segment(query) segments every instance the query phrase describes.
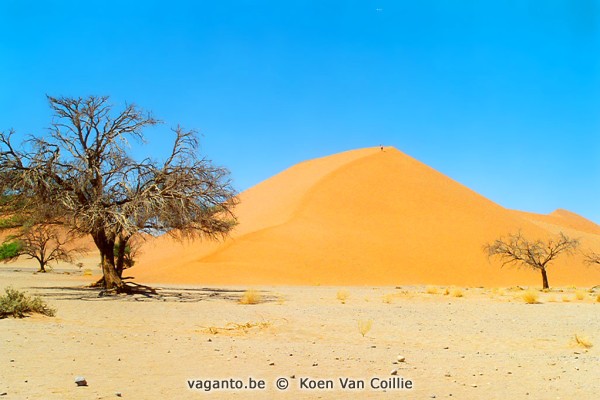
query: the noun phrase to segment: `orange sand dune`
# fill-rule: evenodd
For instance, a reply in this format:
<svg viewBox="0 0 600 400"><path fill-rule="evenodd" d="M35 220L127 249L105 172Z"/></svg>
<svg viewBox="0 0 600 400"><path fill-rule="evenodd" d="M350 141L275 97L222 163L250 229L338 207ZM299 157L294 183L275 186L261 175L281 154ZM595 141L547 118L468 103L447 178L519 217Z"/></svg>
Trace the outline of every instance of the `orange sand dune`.
<svg viewBox="0 0 600 400"><path fill-rule="evenodd" d="M575 213L563 209L559 209L547 215L543 215L519 211L515 211L526 219L543 227L551 231L571 231L576 235L577 232L581 232L595 235L600 235L600 226Z"/></svg>
<svg viewBox="0 0 600 400"><path fill-rule="evenodd" d="M299 164L241 194L241 203L237 210L240 224L230 239L222 243L177 243L167 236L147 242L133 273L138 280L149 282L222 284L384 285L425 284L485 286L541 283L539 273L511 268L501 269L496 262L490 263L482 249L485 243L519 229L529 236L543 238L555 233L562 227L581 238L585 247L600 251L600 227L574 214L560 210L547 217L505 209L425 165L393 148L382 150L372 148L347 152ZM600 271L583 265L581 257L576 256L558 261L549 271L550 285L570 284L585 285L600 283Z"/></svg>

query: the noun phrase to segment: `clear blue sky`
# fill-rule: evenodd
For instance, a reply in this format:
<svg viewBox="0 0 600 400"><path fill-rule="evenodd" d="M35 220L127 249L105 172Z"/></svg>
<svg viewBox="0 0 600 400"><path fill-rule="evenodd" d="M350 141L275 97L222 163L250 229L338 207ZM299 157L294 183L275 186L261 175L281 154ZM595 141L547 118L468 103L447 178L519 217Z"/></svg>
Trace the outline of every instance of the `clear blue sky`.
<svg viewBox="0 0 600 400"><path fill-rule="evenodd" d="M202 150L209 158L231 170L237 188L241 191L300 161L350 149L385 144L400 149L506 207L546 213L561 206L600 223L600 0L406 1L402 0L278 1L61 1L1 0L0 5L0 129L16 128L21 133L43 132L51 120L45 95L61 96L110 95L114 103L135 102L172 126L179 123L204 134ZM135 151L159 156L166 136L157 131L151 133L148 146Z"/></svg>

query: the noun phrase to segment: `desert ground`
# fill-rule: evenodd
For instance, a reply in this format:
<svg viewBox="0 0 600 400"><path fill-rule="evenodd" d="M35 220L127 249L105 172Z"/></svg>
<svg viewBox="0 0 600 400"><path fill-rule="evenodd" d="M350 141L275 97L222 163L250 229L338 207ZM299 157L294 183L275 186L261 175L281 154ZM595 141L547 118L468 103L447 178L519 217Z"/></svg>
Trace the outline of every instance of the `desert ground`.
<svg viewBox="0 0 600 400"><path fill-rule="evenodd" d="M0 397L10 399L95 399L304 398L337 399L357 398L466 399L595 399L600 391L598 372L600 268L584 264L584 252L600 252L600 225L560 208L546 215L506 209L393 148L352 151L299 164L240 194L236 230L223 242L179 242L167 235L145 239L134 267L125 273L156 290L133 295L108 296L87 286L99 278L98 258L91 252L80 267L60 264L49 274L35 274L36 266L23 260L0 266L0 292L9 286L39 295L58 311L55 317L33 315L25 319L0 319ZM540 292L541 274L530 270L501 266L482 252L484 244L517 230L536 240L552 238L562 232L580 241L580 252L559 259L548 268L551 291ZM76 386L75 378L84 377L88 386Z"/></svg>
<svg viewBox="0 0 600 400"><path fill-rule="evenodd" d="M600 391L598 376L600 336L598 288L554 288L548 292L538 292L538 304L526 304L522 297L525 288L488 288L429 286L348 287L302 286L184 286L152 285L158 289L156 295L100 296L100 291L84 287L96 277L86 276L76 267L61 265L48 274L34 274L35 266L24 261L0 266L0 291L9 286L39 295L58 311L55 317L33 315L24 319L0 319L0 397L8 399L136 399L309 398L332 399L358 398L463 399L595 399ZM189 389L197 381L237 379L247 386L250 378L264 381L264 389L217 390ZM365 381L364 389L341 389L340 377ZM257 304L240 304L240 300L249 288L260 296ZM411 383L413 387L380 389L380 380ZM307 389L300 386L317 385L317 380L331 380L332 389ZM279 378L288 379L287 391L275 387ZM79 388L73 380L82 375L89 385ZM358 324L367 324L361 334Z"/></svg>

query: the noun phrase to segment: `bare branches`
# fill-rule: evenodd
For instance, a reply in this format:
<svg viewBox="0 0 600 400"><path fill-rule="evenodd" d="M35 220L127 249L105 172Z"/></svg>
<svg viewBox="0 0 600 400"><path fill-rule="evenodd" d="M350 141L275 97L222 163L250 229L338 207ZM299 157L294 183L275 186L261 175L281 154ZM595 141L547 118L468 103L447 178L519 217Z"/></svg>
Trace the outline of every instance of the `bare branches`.
<svg viewBox="0 0 600 400"><path fill-rule="evenodd" d="M586 263L591 265L595 264L599 264L600 266L600 254L592 252L591 252L584 254L585 260Z"/></svg>
<svg viewBox="0 0 600 400"><path fill-rule="evenodd" d="M19 233L8 237L5 243L16 243L18 251L3 260L5 262L13 261L22 256L37 260L40 266L40 272L46 272L46 267L49 263L62 261L64 262L73 263L76 256L83 253L88 249L68 247L73 238L72 234L61 232L56 226L49 224L39 224L31 226L26 226L22 227Z"/></svg>
<svg viewBox="0 0 600 400"><path fill-rule="evenodd" d="M116 113L106 97L58 98L48 96L48 100L55 115L48 138L34 137L25 143L22 151L17 151L10 141L12 133L0 134L0 188L4 194L11 194L14 205L19 197L23 203L22 212L60 220L78 232L91 234L108 266L105 270L105 281L118 281L118 277L106 278L115 264L114 243L125 246L130 237L141 231L168 233L178 236L214 238L226 235L236 223L233 211L237 199L226 169L213 166L211 162L198 156L198 140L195 131L187 131L178 126L173 130L174 136L172 151L162 164L148 159L137 161L128 156L129 139L133 138L142 141L144 128L158 124L158 120L131 104Z"/></svg>
<svg viewBox="0 0 600 400"><path fill-rule="evenodd" d="M561 232L558 238L551 238L546 241L538 240L532 241L524 237L520 231L518 233L509 235L507 239L501 238L496 240L492 243L484 246L484 250L488 253L488 257L495 257L499 258L503 266L512 264L524 266L541 271L544 282L544 288L548 287L546 271L547 266L561 254L564 253L571 254L578 246L580 242L576 239L571 239Z"/></svg>

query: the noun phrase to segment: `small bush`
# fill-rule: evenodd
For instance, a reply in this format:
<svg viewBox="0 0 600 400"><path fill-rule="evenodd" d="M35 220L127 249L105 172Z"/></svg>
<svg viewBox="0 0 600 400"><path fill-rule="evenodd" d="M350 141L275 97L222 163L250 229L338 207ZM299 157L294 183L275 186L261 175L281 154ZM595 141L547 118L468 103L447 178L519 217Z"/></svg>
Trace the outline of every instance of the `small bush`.
<svg viewBox="0 0 600 400"><path fill-rule="evenodd" d="M438 288L434 286L430 286L426 288L426 293L429 294L438 294Z"/></svg>
<svg viewBox="0 0 600 400"><path fill-rule="evenodd" d="M446 296L450 294L450 290L449 288L445 288L444 293L445 297Z"/></svg>
<svg viewBox="0 0 600 400"><path fill-rule="evenodd" d="M599 294L596 299L596 302L600 302L600 294Z"/></svg>
<svg viewBox="0 0 600 400"><path fill-rule="evenodd" d="M11 242L5 242L0 245L0 260L9 260L13 259L19 255L22 248L22 244L16 240Z"/></svg>
<svg viewBox="0 0 600 400"><path fill-rule="evenodd" d="M586 295L584 291L579 290L575 292L575 298L580 301L584 299Z"/></svg>
<svg viewBox="0 0 600 400"><path fill-rule="evenodd" d="M464 296L462 290L458 288L454 288L452 292L452 296L455 297L459 298Z"/></svg>
<svg viewBox="0 0 600 400"><path fill-rule="evenodd" d="M345 290L339 290L337 293L336 298L341 301L342 304L345 304L346 301L349 297L349 292Z"/></svg>
<svg viewBox="0 0 600 400"><path fill-rule="evenodd" d="M10 217L0 219L0 229L16 228L22 225L25 220L24 216L15 215Z"/></svg>
<svg viewBox="0 0 600 400"><path fill-rule="evenodd" d="M370 319L368 320L359 320L358 323L358 329L360 333L363 337L371 330L373 322L374 321Z"/></svg>
<svg viewBox="0 0 600 400"><path fill-rule="evenodd" d="M247 290L243 295L240 300L240 303L245 305L249 305L258 304L261 300L261 296L257 291L253 290Z"/></svg>
<svg viewBox="0 0 600 400"><path fill-rule="evenodd" d="M4 290L6 294L0 297L0 319L8 317L23 318L32 313L37 313L52 317L56 314L56 310L50 307L38 296L31 297L24 292L21 292L10 287L9 287Z"/></svg>
<svg viewBox="0 0 600 400"><path fill-rule="evenodd" d="M531 290L529 290L522 294L522 299L528 304L537 304L539 299L539 293L535 291Z"/></svg>

